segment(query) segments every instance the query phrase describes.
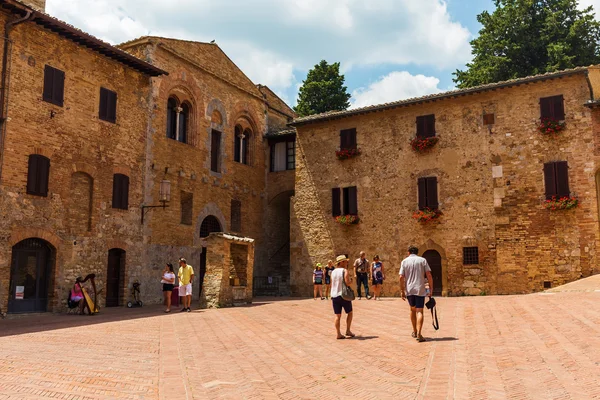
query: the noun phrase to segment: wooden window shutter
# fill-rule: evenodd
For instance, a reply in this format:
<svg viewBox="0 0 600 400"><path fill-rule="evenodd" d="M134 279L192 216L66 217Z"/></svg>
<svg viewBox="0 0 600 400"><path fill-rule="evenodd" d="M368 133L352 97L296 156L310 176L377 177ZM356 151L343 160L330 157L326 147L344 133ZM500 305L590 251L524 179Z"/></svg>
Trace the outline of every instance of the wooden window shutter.
<svg viewBox="0 0 600 400"><path fill-rule="evenodd" d="M426 197L427 207L433 210L437 210L439 205L438 202L437 177L431 177L426 179Z"/></svg>
<svg viewBox="0 0 600 400"><path fill-rule="evenodd" d="M348 208L346 214L353 215L357 215L358 213L357 200L357 188L355 187L348 187L347 190L348 204Z"/></svg>
<svg viewBox="0 0 600 400"><path fill-rule="evenodd" d="M53 103L57 105L62 107L64 104L64 87L65 73L60 70L54 69L53 80Z"/></svg>
<svg viewBox="0 0 600 400"><path fill-rule="evenodd" d="M121 192L120 174L114 174L113 177L113 189L112 204L112 208L122 208L121 205L121 197L120 190Z"/></svg>
<svg viewBox="0 0 600 400"><path fill-rule="evenodd" d="M427 187L426 178L419 178L418 181L418 206L419 210L424 210L427 206Z"/></svg>
<svg viewBox="0 0 600 400"><path fill-rule="evenodd" d="M49 177L50 159L38 154L33 154L29 156L28 162L27 193L33 195L46 197L48 194L48 185Z"/></svg>
<svg viewBox="0 0 600 400"><path fill-rule="evenodd" d="M552 197L557 195L556 184L556 180L555 163L544 163L544 171L545 191L546 199L551 199Z"/></svg>
<svg viewBox="0 0 600 400"><path fill-rule="evenodd" d="M416 120L417 130L417 134L415 135L419 138L423 138L425 137L426 129L426 121L424 116L418 116Z"/></svg>
<svg viewBox="0 0 600 400"><path fill-rule="evenodd" d="M566 197L570 196L569 184L568 175L568 163L565 161L555 162L556 180L556 193L559 198Z"/></svg>
<svg viewBox="0 0 600 400"><path fill-rule="evenodd" d="M425 137L434 137L435 135L435 116L436 115L432 114L425 117L425 124L426 126Z"/></svg>
<svg viewBox="0 0 600 400"><path fill-rule="evenodd" d="M332 191L332 216L336 217L341 215L341 203L340 199L341 195L341 190L338 188L333 188Z"/></svg>
<svg viewBox="0 0 600 400"><path fill-rule="evenodd" d="M37 181L38 177L38 159L37 155L30 155L28 161L28 168L27 191L28 194L36 194L38 185Z"/></svg>
<svg viewBox="0 0 600 400"><path fill-rule="evenodd" d="M43 156L39 156L38 163L38 169L39 173L38 178L38 194L45 197L48 195L49 172L50 166L50 160Z"/></svg>
<svg viewBox="0 0 600 400"><path fill-rule="evenodd" d="M117 97L117 93L115 92L108 91L108 104L107 117L108 121L112 122L116 122L116 117Z"/></svg>
<svg viewBox="0 0 600 400"><path fill-rule="evenodd" d="M340 149L346 149L348 148L348 144L347 131L345 130L341 130L340 133Z"/></svg>
<svg viewBox="0 0 600 400"><path fill-rule="evenodd" d="M357 140L356 129L354 128L348 130L348 148L355 149L357 148Z"/></svg>
<svg viewBox="0 0 600 400"><path fill-rule="evenodd" d="M126 210L128 209L129 187L129 177L125 175L121 175L121 194L120 192L121 198L120 203L121 207L119 207Z"/></svg>
<svg viewBox="0 0 600 400"><path fill-rule="evenodd" d="M107 120L108 118L108 92L106 89L102 88L101 87L100 94L99 114L99 118L103 120Z"/></svg>
<svg viewBox="0 0 600 400"><path fill-rule="evenodd" d="M540 111L541 119L548 118L554 118L553 112L554 110L552 97L547 97L545 98L541 98L540 101Z"/></svg>
<svg viewBox="0 0 600 400"><path fill-rule="evenodd" d="M554 96L553 99L554 99L553 103L553 114L555 119L561 121L565 119L564 104L564 99L562 95L558 95L560 96Z"/></svg>
<svg viewBox="0 0 600 400"><path fill-rule="evenodd" d="M47 65L46 65L44 69L44 79L43 96L43 100L47 102L53 102L53 93L54 77L54 73L55 69Z"/></svg>

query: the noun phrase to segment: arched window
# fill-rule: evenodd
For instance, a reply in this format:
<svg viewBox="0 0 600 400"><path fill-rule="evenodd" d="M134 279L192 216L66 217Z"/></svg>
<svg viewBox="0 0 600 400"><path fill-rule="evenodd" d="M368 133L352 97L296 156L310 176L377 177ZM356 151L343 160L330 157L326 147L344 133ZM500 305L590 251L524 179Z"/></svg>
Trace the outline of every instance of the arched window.
<svg viewBox="0 0 600 400"><path fill-rule="evenodd" d="M250 164L250 146L251 142L252 132L249 128L243 129L240 125L236 125L234 135L234 161L244 164Z"/></svg>
<svg viewBox="0 0 600 400"><path fill-rule="evenodd" d="M180 103L175 97L171 97L168 99L167 116L167 137L171 139L176 140L183 143L187 143L188 139L188 130L191 107L188 103Z"/></svg>
<svg viewBox="0 0 600 400"><path fill-rule="evenodd" d="M203 219L200 229L200 237L203 238L208 237L210 233L217 232L222 232L221 226L218 220L215 216L210 215Z"/></svg>

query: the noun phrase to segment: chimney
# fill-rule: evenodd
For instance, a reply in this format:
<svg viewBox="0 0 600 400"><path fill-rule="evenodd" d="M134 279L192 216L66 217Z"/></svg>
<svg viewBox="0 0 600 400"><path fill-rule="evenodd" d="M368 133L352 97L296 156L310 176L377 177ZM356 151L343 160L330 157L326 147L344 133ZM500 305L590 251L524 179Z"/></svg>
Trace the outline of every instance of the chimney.
<svg viewBox="0 0 600 400"><path fill-rule="evenodd" d="M22 0L22 3L38 11L45 12L45 10L46 0Z"/></svg>

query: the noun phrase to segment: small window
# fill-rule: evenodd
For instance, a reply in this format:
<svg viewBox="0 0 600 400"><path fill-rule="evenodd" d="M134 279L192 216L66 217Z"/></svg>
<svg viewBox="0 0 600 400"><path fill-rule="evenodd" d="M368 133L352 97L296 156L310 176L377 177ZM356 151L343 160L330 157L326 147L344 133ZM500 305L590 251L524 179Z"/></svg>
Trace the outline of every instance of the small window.
<svg viewBox="0 0 600 400"><path fill-rule="evenodd" d="M113 179L113 187L112 208L128 210L129 181L129 177L125 175L121 174L114 174Z"/></svg>
<svg viewBox="0 0 600 400"><path fill-rule="evenodd" d="M564 100L562 95L540 98L540 109L541 119L552 119L558 121L562 121L565 119L564 106Z"/></svg>
<svg viewBox="0 0 600 400"><path fill-rule="evenodd" d="M220 161L221 133L215 130L212 130L211 137L211 171L216 172L221 172Z"/></svg>
<svg viewBox="0 0 600 400"><path fill-rule="evenodd" d="M270 146L270 154L271 158L270 169L271 172L278 172L288 170L295 170L295 141L291 140L289 141L272 143Z"/></svg>
<svg viewBox="0 0 600 400"><path fill-rule="evenodd" d="M242 205L241 201L237 200L231 200L231 228L233 232L241 232L242 226Z"/></svg>
<svg viewBox="0 0 600 400"><path fill-rule="evenodd" d="M544 281L543 284L544 289L547 289L552 288L552 282L550 281Z"/></svg>
<svg viewBox="0 0 600 400"><path fill-rule="evenodd" d="M336 217L341 215L341 192L340 188L333 188L332 191L332 217Z"/></svg>
<svg viewBox="0 0 600 400"><path fill-rule="evenodd" d="M488 126L491 125L495 124L495 114L493 113L486 113L488 114L483 114L483 124Z"/></svg>
<svg viewBox="0 0 600 400"><path fill-rule="evenodd" d="M48 193L49 170L50 166L50 160L42 155L36 154L29 155L28 166L27 189L27 194L39 196L47 197Z"/></svg>
<svg viewBox="0 0 600 400"><path fill-rule="evenodd" d="M474 265L479 264L478 249L478 247L463 247L463 264L466 265Z"/></svg>
<svg viewBox="0 0 600 400"><path fill-rule="evenodd" d="M343 209L344 215L358 215L357 204L357 187L348 187L343 189Z"/></svg>
<svg viewBox="0 0 600 400"><path fill-rule="evenodd" d="M559 198L570 196L569 182L568 177L568 165L566 161L562 161L558 162L553 162L544 164L544 169L545 191L546 199L550 200L554 197Z"/></svg>
<svg viewBox="0 0 600 400"><path fill-rule="evenodd" d="M114 123L116 122L116 113L117 97L117 93L113 91L109 90L105 88L100 88L100 94L99 117L102 120Z"/></svg>
<svg viewBox="0 0 600 400"><path fill-rule="evenodd" d="M287 170L294 170L295 168L295 141L288 141L286 147L287 145Z"/></svg>
<svg viewBox="0 0 600 400"><path fill-rule="evenodd" d="M178 104L176 98L169 98L167 105L167 130L166 134L167 138L174 139L175 141L177 134L177 114Z"/></svg>
<svg viewBox="0 0 600 400"><path fill-rule="evenodd" d="M192 225L193 215L193 193L181 191L180 195L181 215L181 224L186 225Z"/></svg>
<svg viewBox="0 0 600 400"><path fill-rule="evenodd" d="M64 85L65 73L62 71L47 65L46 64L44 71L44 77L43 100L56 105L62 107L64 103Z"/></svg>
<svg viewBox="0 0 600 400"><path fill-rule="evenodd" d="M251 141L252 133L249 129L243 130L241 126L237 125L234 131L234 161L237 162L248 165L249 164L250 146Z"/></svg>
<svg viewBox="0 0 600 400"><path fill-rule="evenodd" d="M354 128L350 129L340 130L340 149L356 149L357 147L357 143L356 130L357 129Z"/></svg>
<svg viewBox="0 0 600 400"><path fill-rule="evenodd" d="M435 114L430 114L432 115L418 116L416 120L417 128L417 138L423 138L433 137L436 135L435 124Z"/></svg>
<svg viewBox="0 0 600 400"><path fill-rule="evenodd" d="M433 210L437 210L439 206L438 202L437 177L427 177L425 178L418 178L418 191L419 209L422 210L427 208Z"/></svg>

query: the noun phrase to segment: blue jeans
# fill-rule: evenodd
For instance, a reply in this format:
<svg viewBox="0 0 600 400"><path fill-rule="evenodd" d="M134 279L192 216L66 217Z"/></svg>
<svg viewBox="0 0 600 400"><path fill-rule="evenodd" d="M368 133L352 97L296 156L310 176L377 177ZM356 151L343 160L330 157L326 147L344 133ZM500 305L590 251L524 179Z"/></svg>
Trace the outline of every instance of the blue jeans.
<svg viewBox="0 0 600 400"><path fill-rule="evenodd" d="M361 292L361 285L364 285L365 289L366 297L369 297L368 275L367 273L357 273L357 294L359 298L362 297Z"/></svg>

